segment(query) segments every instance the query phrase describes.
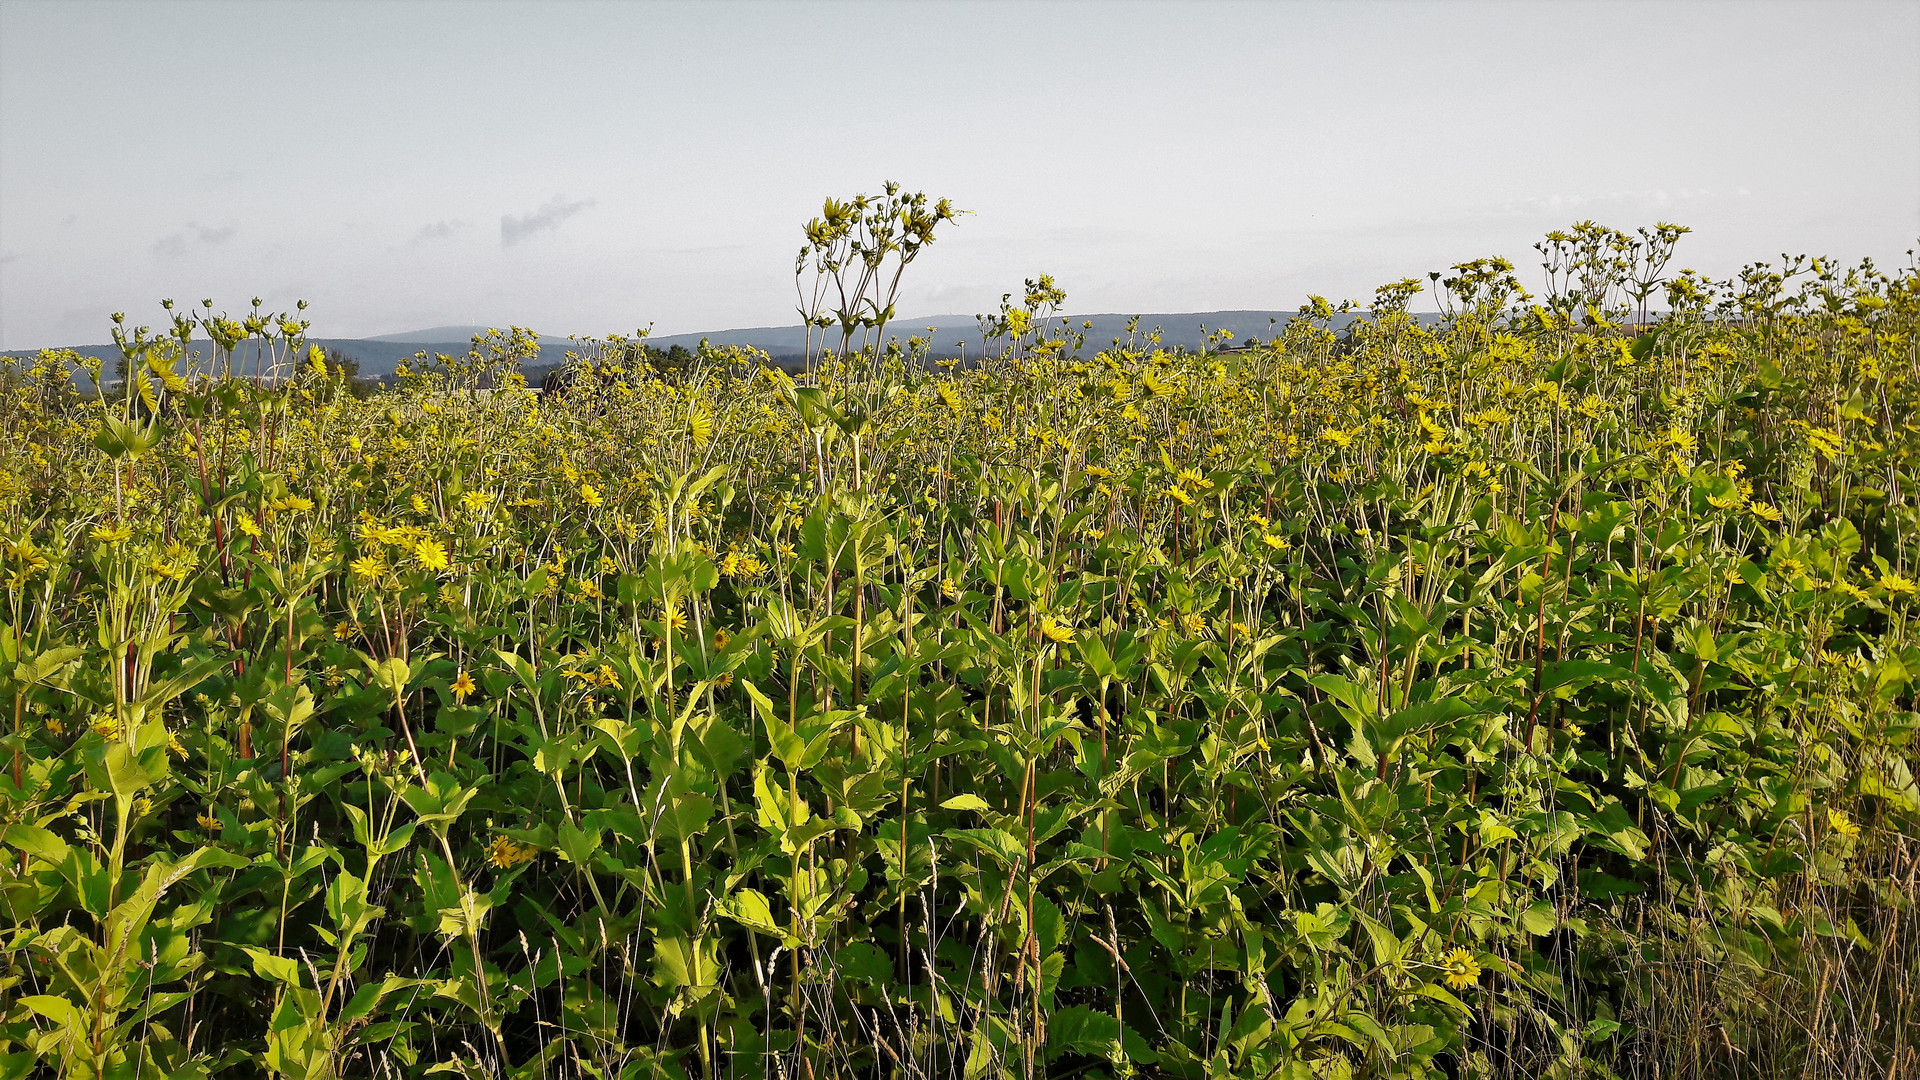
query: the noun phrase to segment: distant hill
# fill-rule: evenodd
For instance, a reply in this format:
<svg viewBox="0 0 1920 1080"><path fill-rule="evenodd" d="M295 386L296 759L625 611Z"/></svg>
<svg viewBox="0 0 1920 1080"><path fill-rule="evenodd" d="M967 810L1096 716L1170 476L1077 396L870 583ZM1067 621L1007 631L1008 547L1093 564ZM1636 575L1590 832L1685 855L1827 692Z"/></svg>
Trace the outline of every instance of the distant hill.
<svg viewBox="0 0 1920 1080"><path fill-rule="evenodd" d="M391 376L397 364L417 353L460 355L468 350L471 338L488 328L476 326L446 326L360 339L314 338L310 340L360 362L363 377ZM1183 313L1151 313L1137 316L1142 335L1158 328L1163 347L1201 348L1209 332L1226 330L1237 340L1270 337L1296 315L1295 311L1239 310ZM648 343L664 349L680 344L692 350L704 339L715 345L743 345L760 349L787 367L803 361L807 342L806 327L757 327L649 337ZM974 317L946 315L897 319L888 326L888 337L903 340L912 336L930 336L935 356L978 355L982 340ZM1136 316L1112 313L1060 316L1048 323L1056 327L1062 319L1085 335L1088 351L1107 347L1115 338L1125 338L1125 326ZM574 343L567 338L542 335L540 357L525 366L544 367L560 365ZM119 353L112 345L70 346L80 353L101 358L110 368ZM0 354L8 358L32 357L37 350L15 350ZM1338 316L1332 326L1339 329L1356 316ZM1438 321L1437 314L1418 315L1422 322ZM820 331L814 331L814 345L820 344Z"/></svg>
<svg viewBox="0 0 1920 1080"><path fill-rule="evenodd" d="M490 327L476 326L440 326L426 329L386 335L379 335L357 340L386 343L425 343L466 342L474 336L485 333ZM505 330L504 325L499 328Z"/></svg>

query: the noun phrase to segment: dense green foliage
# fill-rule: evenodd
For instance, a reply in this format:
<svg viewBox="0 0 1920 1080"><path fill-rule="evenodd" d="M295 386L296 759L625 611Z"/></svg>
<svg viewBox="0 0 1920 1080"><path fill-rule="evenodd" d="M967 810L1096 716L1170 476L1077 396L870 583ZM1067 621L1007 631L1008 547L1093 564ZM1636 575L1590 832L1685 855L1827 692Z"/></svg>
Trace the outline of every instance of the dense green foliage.
<svg viewBox="0 0 1920 1080"><path fill-rule="evenodd" d="M1447 321L1426 329L1406 313L1417 283L1389 285L1343 334L1318 298L1276 340L1203 353L1161 351L1147 334L1095 351L1049 313L1064 297L1044 278L990 320L999 351L974 368L919 363L917 340L875 351L892 299L817 319L841 341L798 383L731 351L665 370L632 365L633 341L583 342L564 390L538 396L512 375L528 335L494 334L363 399L303 343L299 317L178 315L168 332L121 331L133 378L113 394L76 395L59 355L8 376L0 402L6 779L0 781L0 1072L10 1076L1219 1077L1886 1075L1910 1062L1915 1020L1913 699L1920 275L1806 262L1719 282L1657 276L1677 231L1631 239L1588 226L1548 239L1549 294L1532 303L1498 259L1464 264L1438 285ZM833 279L853 204L811 227L800 270ZM944 216L906 203L907 242ZM1643 304L1659 288L1673 310L1649 323Z"/></svg>

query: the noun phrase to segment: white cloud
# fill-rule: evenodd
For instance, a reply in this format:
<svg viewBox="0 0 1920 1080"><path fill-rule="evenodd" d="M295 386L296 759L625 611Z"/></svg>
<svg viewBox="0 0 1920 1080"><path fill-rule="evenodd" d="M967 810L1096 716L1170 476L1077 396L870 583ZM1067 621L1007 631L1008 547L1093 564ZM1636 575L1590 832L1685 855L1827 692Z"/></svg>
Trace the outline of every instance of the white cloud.
<svg viewBox="0 0 1920 1080"><path fill-rule="evenodd" d="M501 219L501 236L503 246L511 246L534 234L554 229L571 217L594 204L594 199L570 200L564 195L557 194L538 210L520 216L503 215Z"/></svg>
<svg viewBox="0 0 1920 1080"><path fill-rule="evenodd" d="M470 227L470 223L459 219L443 219L423 225L413 237L411 243L418 244L431 240L450 238L461 230Z"/></svg>
<svg viewBox="0 0 1920 1080"><path fill-rule="evenodd" d="M152 245L152 251L156 258L171 260L181 257L196 243L209 246L219 245L231 239L238 232L234 226L208 227L195 223L189 223L185 229L162 238Z"/></svg>

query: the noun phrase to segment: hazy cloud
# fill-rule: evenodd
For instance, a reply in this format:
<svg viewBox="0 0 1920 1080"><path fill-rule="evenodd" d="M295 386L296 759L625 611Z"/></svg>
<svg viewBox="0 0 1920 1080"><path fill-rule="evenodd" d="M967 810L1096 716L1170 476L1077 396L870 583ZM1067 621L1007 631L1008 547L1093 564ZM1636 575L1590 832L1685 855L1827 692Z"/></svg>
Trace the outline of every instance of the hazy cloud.
<svg viewBox="0 0 1920 1080"><path fill-rule="evenodd" d="M1602 193L1592 192L1586 193L1554 194L1543 197L1526 197L1508 205L1508 210L1522 212L1578 213L1584 209L1595 208L1603 212L1611 208L1666 207L1681 203L1720 198L1717 193L1709 189L1682 186L1675 189L1616 190ZM1743 195L1749 193L1742 187L1736 194Z"/></svg>
<svg viewBox="0 0 1920 1080"><path fill-rule="evenodd" d="M21 256L16 252L8 252L0 256L0 265L10 264L18 260Z"/></svg>
<svg viewBox="0 0 1920 1080"><path fill-rule="evenodd" d="M195 223L189 223L186 229L162 238L154 243L152 250L156 258L173 259L182 256L195 242L211 246L221 244L232 238L237 230L234 226L208 227Z"/></svg>
<svg viewBox="0 0 1920 1080"><path fill-rule="evenodd" d="M503 215L501 219L501 236L503 246L511 246L536 233L555 229L566 220L594 203L594 199L572 200L557 194L537 211L523 215Z"/></svg>
<svg viewBox="0 0 1920 1080"><path fill-rule="evenodd" d="M426 224L413 236L411 243L417 244L432 240L451 238L458 231L468 227L471 223L458 219L446 219Z"/></svg>

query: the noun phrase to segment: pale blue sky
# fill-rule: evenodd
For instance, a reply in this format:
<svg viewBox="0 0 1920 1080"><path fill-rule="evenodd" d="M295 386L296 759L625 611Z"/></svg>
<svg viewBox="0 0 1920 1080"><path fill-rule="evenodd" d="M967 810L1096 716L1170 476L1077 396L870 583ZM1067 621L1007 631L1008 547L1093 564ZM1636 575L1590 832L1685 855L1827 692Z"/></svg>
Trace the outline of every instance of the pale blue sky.
<svg viewBox="0 0 1920 1080"><path fill-rule="evenodd" d="M103 341L111 310L157 322L161 296L238 310L257 294L277 308L306 297L317 335L358 337L450 323L529 324L545 334L606 334L654 322L661 333L791 322L798 229L828 194L849 195L893 178L976 211L938 239L909 273L903 315L983 312L1028 275L1056 274L1076 312L1294 308L1310 293L1363 298L1378 284L1485 254L1507 254L1535 281L1532 241L1584 217L1627 229L1665 218L1694 227L1675 262L1721 276L1789 250L1902 263L1920 235L1920 3L1365 3L1171 4L125 3L0 0L0 348Z"/></svg>

